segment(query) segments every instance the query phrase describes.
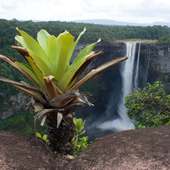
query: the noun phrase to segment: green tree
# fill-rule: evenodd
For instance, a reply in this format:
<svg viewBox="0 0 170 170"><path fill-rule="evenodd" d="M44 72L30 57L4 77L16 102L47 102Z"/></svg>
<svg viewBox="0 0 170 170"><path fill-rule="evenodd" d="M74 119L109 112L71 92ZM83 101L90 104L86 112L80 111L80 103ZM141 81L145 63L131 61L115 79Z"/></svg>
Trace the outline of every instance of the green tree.
<svg viewBox="0 0 170 170"><path fill-rule="evenodd" d="M158 43L163 44L169 44L170 42L170 36L164 35L165 36L161 36L158 41Z"/></svg>
<svg viewBox="0 0 170 170"><path fill-rule="evenodd" d="M154 82L156 83L151 84L147 84L145 88L136 90L133 93L126 97L126 106L128 110L128 114L132 120L134 120L135 125L137 128L146 127L157 127L161 125L165 125L170 124L170 95L165 93L164 87L162 83L158 81Z"/></svg>

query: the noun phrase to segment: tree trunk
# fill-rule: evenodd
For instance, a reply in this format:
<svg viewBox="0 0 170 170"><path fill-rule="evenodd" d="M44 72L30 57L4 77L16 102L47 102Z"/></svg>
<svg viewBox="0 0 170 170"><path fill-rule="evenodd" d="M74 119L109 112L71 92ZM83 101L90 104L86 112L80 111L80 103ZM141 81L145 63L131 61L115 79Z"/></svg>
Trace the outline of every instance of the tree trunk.
<svg viewBox="0 0 170 170"><path fill-rule="evenodd" d="M71 142L74 136L74 128L73 119L73 115L72 113L66 114L64 112L63 117L63 119L59 127L57 129L57 112L53 112L55 113L50 113L47 118L47 122L48 133L49 145L52 150L52 151L67 154L72 153L73 150Z"/></svg>

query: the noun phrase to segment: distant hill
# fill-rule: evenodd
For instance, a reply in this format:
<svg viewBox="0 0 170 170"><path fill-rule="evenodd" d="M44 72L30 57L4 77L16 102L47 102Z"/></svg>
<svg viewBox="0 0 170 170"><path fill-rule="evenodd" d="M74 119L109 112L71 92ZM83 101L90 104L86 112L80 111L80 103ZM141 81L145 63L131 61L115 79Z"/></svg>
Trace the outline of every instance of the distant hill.
<svg viewBox="0 0 170 170"><path fill-rule="evenodd" d="M131 23L118 21L105 19L93 19L89 20L78 20L74 22L83 23L95 24L102 25L113 25L122 26L133 25L137 25L135 23Z"/></svg>
<svg viewBox="0 0 170 170"><path fill-rule="evenodd" d="M92 24L103 25L118 26L149 26L158 25L165 26L163 25L170 26L170 23L164 22L154 22L149 24L143 23L134 23L122 21L111 20L107 19L92 19L88 20L78 20L74 22L81 23L87 23Z"/></svg>
<svg viewBox="0 0 170 170"><path fill-rule="evenodd" d="M153 25L157 25L166 26L170 27L170 23L166 22L154 22Z"/></svg>

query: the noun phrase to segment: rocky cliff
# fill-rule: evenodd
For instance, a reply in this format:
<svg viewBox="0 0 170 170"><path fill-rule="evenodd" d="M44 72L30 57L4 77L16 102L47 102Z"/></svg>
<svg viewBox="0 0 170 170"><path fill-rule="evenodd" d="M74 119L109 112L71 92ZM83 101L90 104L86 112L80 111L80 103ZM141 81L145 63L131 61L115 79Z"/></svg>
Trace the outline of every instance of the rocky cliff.
<svg viewBox="0 0 170 170"><path fill-rule="evenodd" d="M92 100L96 107L82 109L79 111L81 117L82 115L86 119L87 129L90 136L102 135L102 132L96 128L100 123L108 120L112 120L116 117L117 113L117 109L121 93L122 82L120 74L121 70L120 64L111 68L102 73L86 85L83 90L87 90L91 92L93 96ZM167 90L170 91L170 44L160 44L146 43L142 42L140 51L139 70L139 87L141 88L145 86L147 82L153 82L159 80L163 82ZM99 62L103 62L109 58L114 57L118 57L126 55L126 45L123 43L115 43L111 44L107 43L104 43L97 47L99 49L103 49L104 53ZM140 48L138 43L136 48ZM135 63L138 62L136 58ZM108 132L103 132L106 133Z"/></svg>
<svg viewBox="0 0 170 170"><path fill-rule="evenodd" d="M142 58L146 58L148 65L148 71L147 80L148 82L152 82L156 80L159 80L163 82L167 90L170 92L170 44L143 44L143 46L141 52L142 52L141 55Z"/></svg>

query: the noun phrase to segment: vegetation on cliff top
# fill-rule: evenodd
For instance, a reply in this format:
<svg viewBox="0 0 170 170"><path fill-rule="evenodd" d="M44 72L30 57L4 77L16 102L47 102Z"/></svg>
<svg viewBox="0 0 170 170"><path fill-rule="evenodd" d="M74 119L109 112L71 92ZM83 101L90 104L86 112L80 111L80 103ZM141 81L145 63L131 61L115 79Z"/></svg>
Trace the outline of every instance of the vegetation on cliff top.
<svg viewBox="0 0 170 170"><path fill-rule="evenodd" d="M156 82L152 84L147 84L146 88L136 90L133 93L126 97L126 106L128 110L128 114L132 120L134 120L135 125L137 128L152 127L158 127L162 125L170 125L170 94L166 94L164 87L162 83L158 81L156 81Z"/></svg>

